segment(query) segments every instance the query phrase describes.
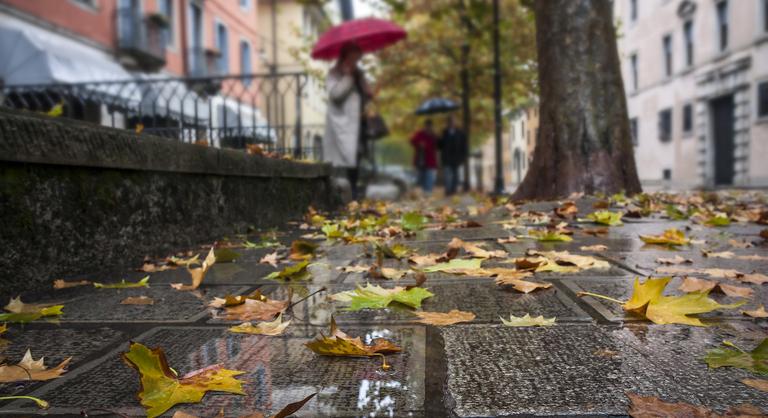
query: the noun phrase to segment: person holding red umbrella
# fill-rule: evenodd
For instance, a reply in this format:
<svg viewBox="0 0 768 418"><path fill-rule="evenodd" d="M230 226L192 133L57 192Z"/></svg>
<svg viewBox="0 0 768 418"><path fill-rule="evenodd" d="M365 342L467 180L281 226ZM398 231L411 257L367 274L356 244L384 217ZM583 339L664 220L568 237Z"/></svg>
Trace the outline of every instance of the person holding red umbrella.
<svg viewBox="0 0 768 418"><path fill-rule="evenodd" d="M326 81L326 88L329 101L326 117L326 128L323 140L323 159L335 166L346 169L353 199L358 199L358 182L360 157L365 146L366 137L365 120L365 106L374 96L358 63L363 53L376 51L403 39L406 35L404 30L393 23L379 19L370 18L350 21L333 28L321 35L311 54L314 59L336 59L335 65L330 69Z"/></svg>

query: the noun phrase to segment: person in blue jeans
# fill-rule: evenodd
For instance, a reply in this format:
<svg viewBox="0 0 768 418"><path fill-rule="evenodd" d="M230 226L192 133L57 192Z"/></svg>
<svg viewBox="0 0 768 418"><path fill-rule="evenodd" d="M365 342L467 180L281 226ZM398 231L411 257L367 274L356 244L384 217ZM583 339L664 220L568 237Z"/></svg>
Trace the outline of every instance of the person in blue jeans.
<svg viewBox="0 0 768 418"><path fill-rule="evenodd" d="M459 167L464 163L467 146L467 141L465 133L455 125L453 116L449 115L446 119L446 126L438 143L440 153L444 176L446 192L447 197L457 192L459 181Z"/></svg>
<svg viewBox="0 0 768 418"><path fill-rule="evenodd" d="M410 140L411 144L414 148L414 165L417 170L418 176L418 184L427 195L431 194L433 189L436 175L437 163L437 138L433 129L433 124L431 119L426 119L424 123L424 127L413 135Z"/></svg>

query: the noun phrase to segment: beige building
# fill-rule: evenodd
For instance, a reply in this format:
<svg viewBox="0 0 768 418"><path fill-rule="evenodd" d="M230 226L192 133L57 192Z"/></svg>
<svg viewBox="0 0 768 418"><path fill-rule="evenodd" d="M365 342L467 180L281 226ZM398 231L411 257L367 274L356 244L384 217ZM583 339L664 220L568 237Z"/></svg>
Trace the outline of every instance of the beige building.
<svg viewBox="0 0 768 418"><path fill-rule="evenodd" d="M264 67L268 72L281 73L303 73L309 71L310 77L301 80L297 77L280 77L278 81L262 87L262 99L266 109L264 113L276 133L278 144L289 146L295 141L295 128L297 124L298 107L301 106L302 143L305 148L318 146L324 132L326 101L322 78L327 70L327 64L311 60L307 46L338 19L337 10L331 5L322 7L310 2L298 0L260 0L258 4L258 25L261 42L260 56ZM300 105L294 92L299 82L303 83Z"/></svg>
<svg viewBox="0 0 768 418"><path fill-rule="evenodd" d="M619 47L638 171L644 186L676 188L726 186L768 186L768 165L761 160L768 156L768 0L614 0L614 10L619 32Z"/></svg>

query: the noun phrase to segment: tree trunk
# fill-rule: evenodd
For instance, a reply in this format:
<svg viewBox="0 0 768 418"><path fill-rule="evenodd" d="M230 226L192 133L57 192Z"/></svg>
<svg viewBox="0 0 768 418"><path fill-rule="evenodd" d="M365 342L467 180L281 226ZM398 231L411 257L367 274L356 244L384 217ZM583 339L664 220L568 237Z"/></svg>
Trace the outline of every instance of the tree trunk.
<svg viewBox="0 0 768 418"><path fill-rule="evenodd" d="M612 17L612 8L610 0L537 0L535 5L540 96L540 127L532 163L525 178L513 196L517 199L553 199L566 197L575 192L590 194L601 192L612 194L622 191L632 195L641 191L633 154L625 96Z"/></svg>

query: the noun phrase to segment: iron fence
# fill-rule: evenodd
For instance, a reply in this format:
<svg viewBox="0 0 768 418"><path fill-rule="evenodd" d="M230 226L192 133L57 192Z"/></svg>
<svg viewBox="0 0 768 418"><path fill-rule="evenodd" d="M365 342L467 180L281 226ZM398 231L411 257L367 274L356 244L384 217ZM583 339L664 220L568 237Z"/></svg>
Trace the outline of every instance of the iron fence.
<svg viewBox="0 0 768 418"><path fill-rule="evenodd" d="M244 149L251 144L259 145L264 151L308 159L318 159L324 129L323 120L316 105L310 112L307 101L308 74L291 73L234 75L185 78L162 78L141 76L128 80L48 84L3 86L0 103L4 106L90 122L112 127L133 130L140 134L150 134L184 142L204 143L210 146Z"/></svg>

